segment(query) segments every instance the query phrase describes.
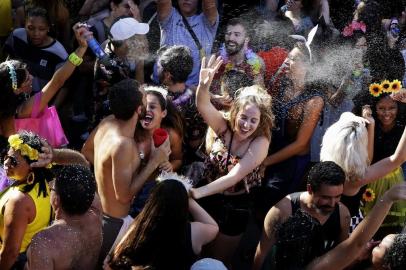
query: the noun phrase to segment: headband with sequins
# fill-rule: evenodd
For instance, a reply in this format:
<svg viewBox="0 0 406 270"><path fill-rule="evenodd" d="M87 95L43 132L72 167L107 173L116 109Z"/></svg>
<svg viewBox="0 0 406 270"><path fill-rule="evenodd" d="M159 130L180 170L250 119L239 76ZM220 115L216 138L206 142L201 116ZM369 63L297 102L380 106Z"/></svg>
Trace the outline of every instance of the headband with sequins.
<svg viewBox="0 0 406 270"><path fill-rule="evenodd" d="M9 70L10 80L11 78L12 84L12 88L15 93L18 87L17 84L17 77L15 69L13 65L10 61L6 61L5 63L7 66Z"/></svg>

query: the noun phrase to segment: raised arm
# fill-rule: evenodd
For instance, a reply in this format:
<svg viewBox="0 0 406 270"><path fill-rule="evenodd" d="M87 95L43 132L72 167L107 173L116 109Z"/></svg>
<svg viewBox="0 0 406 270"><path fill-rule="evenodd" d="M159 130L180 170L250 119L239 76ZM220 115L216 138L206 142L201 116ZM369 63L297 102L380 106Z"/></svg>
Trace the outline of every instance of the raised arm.
<svg viewBox="0 0 406 270"><path fill-rule="evenodd" d="M195 254L200 254L202 246L214 240L219 230L218 224L216 222L193 198L189 198L189 212L192 216L195 221L191 223L192 245Z"/></svg>
<svg viewBox="0 0 406 270"><path fill-rule="evenodd" d="M172 1L170 0L157 0L157 8L158 20L161 21L165 20L170 15L172 8Z"/></svg>
<svg viewBox="0 0 406 270"><path fill-rule="evenodd" d="M377 202L370 213L368 215L356 228L349 238L324 255L316 259L306 267L307 270L311 270L336 269L336 270L343 269L352 263L359 255L363 248L376 232L385 218L393 203L398 200L406 200L406 182L393 187L384 194Z"/></svg>
<svg viewBox="0 0 406 270"><path fill-rule="evenodd" d="M370 162L372 162L374 149L374 143L375 125L375 121L373 117L372 116L372 111L369 104L362 107L362 117L366 119L368 124L367 126L368 136L368 158Z"/></svg>
<svg viewBox="0 0 406 270"><path fill-rule="evenodd" d="M273 154L268 156L263 163L266 167L283 161L289 158L299 154L305 150L306 150L309 145L313 132L319 120L324 104L324 100L320 97L315 97L308 101L304 108L304 116L301 124L295 141Z"/></svg>
<svg viewBox="0 0 406 270"><path fill-rule="evenodd" d="M262 163L267 154L270 142L267 138L263 137L258 137L252 141L247 151L242 158L229 172L229 173L204 186L194 189L193 187L190 191L192 197L197 199L219 193L235 185Z"/></svg>
<svg viewBox="0 0 406 270"><path fill-rule="evenodd" d="M50 81L46 84L42 90L42 93L40 105L40 112L47 106L49 102L63 85L67 79L71 76L76 67L74 64L73 65L68 59L63 66L56 71ZM91 32L86 29L85 27L81 27L78 22L73 28L77 40L80 46L76 49L75 54L82 59L87 49L86 36L91 35ZM18 118L25 118L30 117L35 97L33 96L22 104L18 109Z"/></svg>
<svg viewBox="0 0 406 270"><path fill-rule="evenodd" d="M265 259L269 253L276 241L275 236L275 229L276 225L283 223L291 213L291 203L289 199L285 197L273 207L269 210L265 218L263 230L261 238L256 249L252 270L261 270Z"/></svg>
<svg viewBox="0 0 406 270"><path fill-rule="evenodd" d="M206 64L206 59L204 56L201 62L201 66L199 82L196 93L196 105L199 112L202 116L205 121L214 131L217 135L223 133L227 128L227 123L220 112L214 107L210 100L210 96L209 89L214 76L217 71L222 63L221 57L218 57L216 60L214 55L212 55L207 65Z"/></svg>
<svg viewBox="0 0 406 270"><path fill-rule="evenodd" d="M202 5L202 9L204 14L210 23L212 25L214 25L216 23L218 16L218 12L216 4L216 0L203 0Z"/></svg>
<svg viewBox="0 0 406 270"><path fill-rule="evenodd" d="M62 164L60 165L71 164L78 164L84 166L89 167L89 163L83 154L77 151L70 149L60 149L54 148L45 141L47 140L41 140L42 145L43 145L41 149L43 153L39 153L39 160L30 164L31 167L44 167L51 163Z"/></svg>

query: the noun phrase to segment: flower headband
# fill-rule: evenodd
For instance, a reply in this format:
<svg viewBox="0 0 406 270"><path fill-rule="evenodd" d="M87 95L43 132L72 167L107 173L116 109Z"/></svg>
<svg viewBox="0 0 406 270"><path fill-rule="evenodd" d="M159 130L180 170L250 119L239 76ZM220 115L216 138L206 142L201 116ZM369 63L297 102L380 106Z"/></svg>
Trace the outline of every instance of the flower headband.
<svg viewBox="0 0 406 270"><path fill-rule="evenodd" d="M8 142L11 148L12 148L16 151L19 150L22 156L26 156L27 157L31 160L33 161L37 161L39 157L39 153L38 151L27 144L23 142L24 141L20 138L19 134L13 134L15 135L11 135L8 139ZM51 163L46 166L46 168L50 169L52 167Z"/></svg>
<svg viewBox="0 0 406 270"><path fill-rule="evenodd" d="M13 65L10 61L6 61L5 63L7 66L9 70L10 80L11 78L12 84L12 88L15 93L18 87L17 84L17 77L15 69Z"/></svg>
<svg viewBox="0 0 406 270"><path fill-rule="evenodd" d="M400 81L399 80L395 80L391 82L389 80L385 80L380 83L374 83L370 84L369 89L370 94L375 97L379 97L382 93L395 93L399 91L402 87L402 85Z"/></svg>
<svg viewBox="0 0 406 270"><path fill-rule="evenodd" d="M361 31L364 33L366 32L366 26L364 22L353 21L343 29L342 34L345 37L349 37L353 35L354 31L360 30Z"/></svg>

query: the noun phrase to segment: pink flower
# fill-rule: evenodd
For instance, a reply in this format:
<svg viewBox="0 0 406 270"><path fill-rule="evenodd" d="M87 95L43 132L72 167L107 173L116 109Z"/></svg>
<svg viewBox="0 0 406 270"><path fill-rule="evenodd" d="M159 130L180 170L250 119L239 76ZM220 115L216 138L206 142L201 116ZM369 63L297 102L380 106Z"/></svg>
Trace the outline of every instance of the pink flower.
<svg viewBox="0 0 406 270"><path fill-rule="evenodd" d="M342 33L344 37L352 36L353 34L353 27L352 29L351 25L349 25L344 28Z"/></svg>

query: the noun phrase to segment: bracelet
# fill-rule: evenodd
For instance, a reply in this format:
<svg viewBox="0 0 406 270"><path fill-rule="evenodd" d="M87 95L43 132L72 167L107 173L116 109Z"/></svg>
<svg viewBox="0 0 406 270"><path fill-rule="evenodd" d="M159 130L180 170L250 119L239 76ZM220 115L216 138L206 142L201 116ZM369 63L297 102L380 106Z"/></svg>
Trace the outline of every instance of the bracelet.
<svg viewBox="0 0 406 270"><path fill-rule="evenodd" d="M69 56L68 60L75 66L79 66L83 61L83 58L79 57L75 52L72 52Z"/></svg>

